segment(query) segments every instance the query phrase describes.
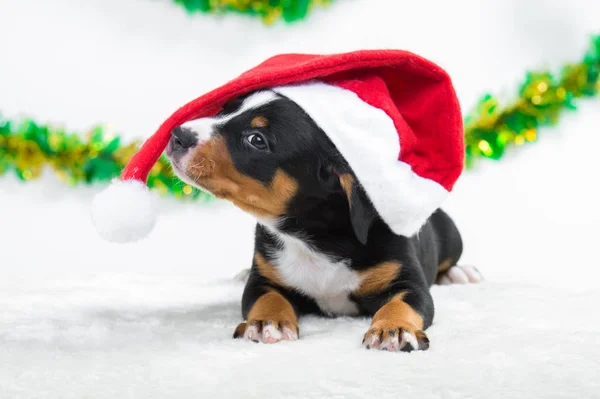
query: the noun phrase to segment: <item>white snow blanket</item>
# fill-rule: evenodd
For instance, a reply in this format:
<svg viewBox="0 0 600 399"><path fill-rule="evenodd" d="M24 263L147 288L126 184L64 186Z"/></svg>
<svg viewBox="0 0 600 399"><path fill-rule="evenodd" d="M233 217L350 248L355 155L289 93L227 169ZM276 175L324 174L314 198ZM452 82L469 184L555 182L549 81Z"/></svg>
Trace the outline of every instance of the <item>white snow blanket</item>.
<svg viewBox="0 0 600 399"><path fill-rule="evenodd" d="M600 325L599 190L600 100L581 101L580 111L567 114L558 128L542 129L540 142L511 151L500 163L481 162L476 171L466 172L445 207L460 227L466 245L463 263L477 266L487 280L480 285L433 287L437 311L429 351L409 354L368 351L360 346L369 319L301 319L301 340L273 345L254 344L230 338L240 318L240 301L243 285L232 277L251 262L253 219L225 203L199 204L162 199L158 225L148 240L127 246L102 242L93 230L89 213L90 200L98 188L65 189L50 173L39 181L23 184L11 176L0 179L0 398L419 398L600 398ZM30 1L0 0L0 108L7 117L31 116L42 122L65 122L69 129L83 130L98 122L110 123L127 138L146 137L177 107L272 55L283 52L328 52L377 47L406 48L438 62L451 73L465 112L485 90L511 97L526 69L555 68L569 60L579 60L589 36L600 29L600 2L589 0L552 0L456 1L340 0L327 10L316 10L305 23L267 28L255 20L238 16L190 16L167 1L144 0Z"/></svg>

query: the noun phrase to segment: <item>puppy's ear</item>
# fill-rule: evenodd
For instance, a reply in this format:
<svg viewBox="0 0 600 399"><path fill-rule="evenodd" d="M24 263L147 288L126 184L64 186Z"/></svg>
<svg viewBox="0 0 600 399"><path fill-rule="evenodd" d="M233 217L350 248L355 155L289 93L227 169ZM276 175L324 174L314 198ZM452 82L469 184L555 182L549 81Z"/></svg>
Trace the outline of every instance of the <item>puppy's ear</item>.
<svg viewBox="0 0 600 399"><path fill-rule="evenodd" d="M355 178L351 173L338 174L340 184L348 199L351 222L356 236L364 246L367 241L369 230L372 224L377 217L377 213L361 184Z"/></svg>

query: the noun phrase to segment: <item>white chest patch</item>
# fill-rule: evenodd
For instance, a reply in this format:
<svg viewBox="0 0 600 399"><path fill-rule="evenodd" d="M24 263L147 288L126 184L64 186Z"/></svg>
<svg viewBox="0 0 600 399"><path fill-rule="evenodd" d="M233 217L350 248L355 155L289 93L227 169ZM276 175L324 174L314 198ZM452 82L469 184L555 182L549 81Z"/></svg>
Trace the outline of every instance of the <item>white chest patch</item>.
<svg viewBox="0 0 600 399"><path fill-rule="evenodd" d="M325 255L313 251L302 241L293 237L277 234L285 247L282 251L277 251L275 264L284 282L297 290L315 299L320 308L326 313L334 315L355 315L359 312L356 304L349 299L349 294L360 286L360 277L349 268L346 262L334 262Z"/></svg>

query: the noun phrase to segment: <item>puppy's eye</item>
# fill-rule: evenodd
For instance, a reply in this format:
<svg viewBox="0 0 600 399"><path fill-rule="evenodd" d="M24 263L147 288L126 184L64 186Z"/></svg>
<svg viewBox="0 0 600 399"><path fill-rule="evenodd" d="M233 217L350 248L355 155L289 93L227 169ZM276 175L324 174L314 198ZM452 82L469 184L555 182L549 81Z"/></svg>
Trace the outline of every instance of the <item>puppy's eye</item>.
<svg viewBox="0 0 600 399"><path fill-rule="evenodd" d="M261 150L265 150L268 148L267 145L266 141L262 135L255 133L256 134L251 134L246 137L246 141L252 146L257 149Z"/></svg>

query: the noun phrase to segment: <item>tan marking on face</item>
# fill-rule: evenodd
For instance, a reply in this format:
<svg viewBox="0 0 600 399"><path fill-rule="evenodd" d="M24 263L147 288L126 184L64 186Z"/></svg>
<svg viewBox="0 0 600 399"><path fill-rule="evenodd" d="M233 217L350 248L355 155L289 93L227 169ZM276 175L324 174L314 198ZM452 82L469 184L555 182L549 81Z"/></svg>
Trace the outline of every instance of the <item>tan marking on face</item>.
<svg viewBox="0 0 600 399"><path fill-rule="evenodd" d="M351 206L351 198L354 182L354 178L351 174L347 173L340 176L339 178L342 188L346 194L348 201L349 205Z"/></svg>
<svg viewBox="0 0 600 399"><path fill-rule="evenodd" d="M401 267L399 262L384 262L366 270L359 272L360 282L360 286L354 293L361 296L383 291L398 275Z"/></svg>
<svg viewBox="0 0 600 399"><path fill-rule="evenodd" d="M254 179L239 172L234 165L224 139L219 136L215 136L205 143L195 148L186 170L187 177L219 198L228 200L241 209L259 217L265 217L276 218L286 213L287 203L297 192L299 183L282 170L278 170L268 186Z"/></svg>
<svg viewBox="0 0 600 399"><path fill-rule="evenodd" d="M268 280L284 288L286 285L281 276L279 272L275 266L267 261L261 254L256 253L254 258L259 274Z"/></svg>
<svg viewBox="0 0 600 399"><path fill-rule="evenodd" d="M449 258L445 260L438 265L438 274L444 273L450 269L454 264L453 260L450 258Z"/></svg>
<svg viewBox="0 0 600 399"><path fill-rule="evenodd" d="M257 116L252 119L251 124L250 124L252 128L265 128L269 126L269 122L267 118L263 116Z"/></svg>

